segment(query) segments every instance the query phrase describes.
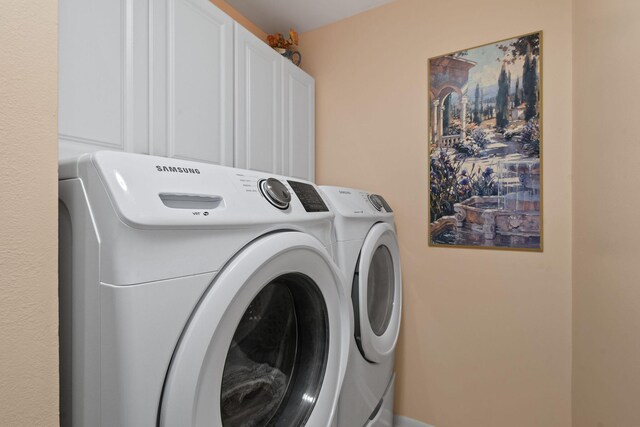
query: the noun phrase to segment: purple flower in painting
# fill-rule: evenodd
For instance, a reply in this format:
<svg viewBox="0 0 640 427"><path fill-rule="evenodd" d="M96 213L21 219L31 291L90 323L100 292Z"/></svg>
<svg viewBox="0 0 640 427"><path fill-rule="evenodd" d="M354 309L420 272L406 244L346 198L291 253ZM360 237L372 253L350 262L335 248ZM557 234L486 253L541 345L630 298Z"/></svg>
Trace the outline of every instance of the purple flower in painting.
<svg viewBox="0 0 640 427"><path fill-rule="evenodd" d="M465 186L469 184L469 180L467 178L463 178L460 182L461 185Z"/></svg>

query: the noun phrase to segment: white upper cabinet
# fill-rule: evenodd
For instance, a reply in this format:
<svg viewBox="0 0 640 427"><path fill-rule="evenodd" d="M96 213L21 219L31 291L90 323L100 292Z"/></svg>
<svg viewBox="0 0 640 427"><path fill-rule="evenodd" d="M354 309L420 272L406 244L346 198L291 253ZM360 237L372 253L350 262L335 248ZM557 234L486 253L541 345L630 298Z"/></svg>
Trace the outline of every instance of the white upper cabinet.
<svg viewBox="0 0 640 427"><path fill-rule="evenodd" d="M283 123L283 174L311 181L315 181L315 82L313 78L289 61L283 59L282 75Z"/></svg>
<svg viewBox="0 0 640 427"><path fill-rule="evenodd" d="M150 106L152 154L233 166L233 20L207 0L153 0L153 34L151 48L152 65L150 79L152 90L152 101Z"/></svg>
<svg viewBox="0 0 640 427"><path fill-rule="evenodd" d="M235 24L235 163L237 167L276 173L282 173L282 151L281 70L283 58L265 43L240 25Z"/></svg>
<svg viewBox="0 0 640 427"><path fill-rule="evenodd" d="M66 157L93 150L104 149L145 152L148 148L148 48L148 3L134 0L106 1L61 0L59 11L59 134L61 156Z"/></svg>
<svg viewBox="0 0 640 427"><path fill-rule="evenodd" d="M127 151L193 160L289 175L310 180L314 179L314 80L207 0L59 0L59 134L61 158L102 149Z"/></svg>
<svg viewBox="0 0 640 427"><path fill-rule="evenodd" d="M244 168L277 173L313 181L315 173L315 84L314 79L291 62L280 55L240 25L235 24L235 166Z"/></svg>

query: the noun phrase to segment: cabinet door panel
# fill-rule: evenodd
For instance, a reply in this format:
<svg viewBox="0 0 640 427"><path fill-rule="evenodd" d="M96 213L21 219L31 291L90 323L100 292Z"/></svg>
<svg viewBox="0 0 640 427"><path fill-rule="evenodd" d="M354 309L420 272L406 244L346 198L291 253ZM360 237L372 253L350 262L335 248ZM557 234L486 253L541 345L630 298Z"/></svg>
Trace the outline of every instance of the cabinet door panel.
<svg viewBox="0 0 640 427"><path fill-rule="evenodd" d="M314 79L287 60L283 60L283 99L284 167L283 174L312 181L315 179L315 84Z"/></svg>
<svg viewBox="0 0 640 427"><path fill-rule="evenodd" d="M282 169L281 110L281 56L262 41L236 23L235 30L235 166L237 167L276 173L281 173Z"/></svg>
<svg viewBox="0 0 640 427"><path fill-rule="evenodd" d="M148 35L148 2L131 0L91 2L80 0L60 0L59 11L59 121L60 156L64 157L98 149L109 149L130 151L143 150L148 139L147 126L147 85L148 55L138 55L146 50ZM140 140L141 148L134 142Z"/></svg>
<svg viewBox="0 0 640 427"><path fill-rule="evenodd" d="M152 19L155 25L152 50L153 66L151 79L152 91L151 125L152 133L153 154L202 161L230 166L233 162L233 95L233 82L232 19L206 0L156 0Z"/></svg>

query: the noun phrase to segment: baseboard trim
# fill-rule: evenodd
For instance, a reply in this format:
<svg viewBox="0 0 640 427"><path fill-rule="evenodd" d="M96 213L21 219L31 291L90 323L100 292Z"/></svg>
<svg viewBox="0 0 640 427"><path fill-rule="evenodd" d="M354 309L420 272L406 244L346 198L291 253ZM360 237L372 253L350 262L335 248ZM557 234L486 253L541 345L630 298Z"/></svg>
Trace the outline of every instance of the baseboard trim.
<svg viewBox="0 0 640 427"><path fill-rule="evenodd" d="M417 421L407 417L401 416L396 416L398 415L394 416L394 427L433 427L433 426Z"/></svg>

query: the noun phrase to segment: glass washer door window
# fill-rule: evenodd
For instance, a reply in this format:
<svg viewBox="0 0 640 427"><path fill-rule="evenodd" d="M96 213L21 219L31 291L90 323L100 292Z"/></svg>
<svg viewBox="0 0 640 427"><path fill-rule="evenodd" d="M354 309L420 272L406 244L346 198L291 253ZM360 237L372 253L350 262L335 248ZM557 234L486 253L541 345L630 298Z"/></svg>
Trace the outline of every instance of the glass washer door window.
<svg viewBox="0 0 640 427"><path fill-rule="evenodd" d="M223 427L250 427L303 425L314 407L325 371L328 339L326 306L316 284L307 277L299 274L286 274L276 279L264 287L253 300L245 312L234 335L225 363L221 388L221 411Z"/></svg>
<svg viewBox="0 0 640 427"><path fill-rule="evenodd" d="M376 336L382 336L387 329L391 320L394 304L394 296L395 284L393 260L389 249L384 245L380 245L376 249L371 260L367 283L367 310L372 330Z"/></svg>
<svg viewBox="0 0 640 427"><path fill-rule="evenodd" d="M296 232L281 232L259 238L235 257L220 272L204 294L188 322L174 353L165 382L159 413L159 427L171 427L179 425L201 427L260 427L264 426L309 427L325 427L331 424L341 383L345 373L349 351L350 327L349 301L345 291L343 277L320 242L307 234Z"/></svg>
<svg viewBox="0 0 640 427"><path fill-rule="evenodd" d="M399 333L402 301L402 287L399 256L399 249L395 232L392 226L386 223L378 223L373 226L366 237L361 250L352 290L352 296L356 321L356 341L363 356L372 363L381 363L393 354Z"/></svg>

